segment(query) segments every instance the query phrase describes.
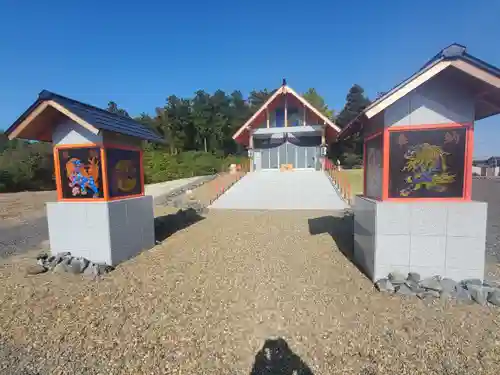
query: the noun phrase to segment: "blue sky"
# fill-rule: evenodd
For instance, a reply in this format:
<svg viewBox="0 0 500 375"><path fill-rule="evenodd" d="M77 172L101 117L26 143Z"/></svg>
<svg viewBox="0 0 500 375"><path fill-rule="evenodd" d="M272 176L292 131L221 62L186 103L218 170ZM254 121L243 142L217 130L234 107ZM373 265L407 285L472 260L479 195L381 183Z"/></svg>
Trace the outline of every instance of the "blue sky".
<svg viewBox="0 0 500 375"><path fill-rule="evenodd" d="M500 1L474 2L469 0L397 1L336 1L332 0L286 1L132 1L33 1L20 6L18 1L0 0L0 128L6 128L35 100L39 91L47 89L99 106L105 106L109 100L113 100L134 115L144 112L153 113L154 107L162 105L169 94L189 96L197 89L213 91L219 88L228 91L239 88L245 94L253 89L274 88L280 85L282 77L286 77L290 86L301 92L314 86L337 112L342 108L348 88L356 82L364 87L371 99L380 91L385 91L411 74L442 48L454 42L466 44L469 53L500 67L500 49L497 44L500 34ZM500 154L500 116L477 123L475 156Z"/></svg>

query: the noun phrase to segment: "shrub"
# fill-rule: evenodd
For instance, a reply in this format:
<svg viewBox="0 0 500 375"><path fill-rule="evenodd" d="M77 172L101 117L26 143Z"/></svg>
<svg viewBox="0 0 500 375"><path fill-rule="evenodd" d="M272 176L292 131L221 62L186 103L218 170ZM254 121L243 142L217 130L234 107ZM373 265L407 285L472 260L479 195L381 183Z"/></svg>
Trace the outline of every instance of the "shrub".
<svg viewBox="0 0 500 375"><path fill-rule="evenodd" d="M357 154L351 153L344 153L342 156L342 165L343 167L348 169L355 168L360 168L360 167L363 163L362 156Z"/></svg>
<svg viewBox="0 0 500 375"><path fill-rule="evenodd" d="M231 156L225 157L219 154L208 153L199 151L189 151L173 155L166 153L162 150L147 150L144 154L145 178L146 183L154 183L189 177L215 174L229 169L229 164L243 164L247 158L243 157Z"/></svg>

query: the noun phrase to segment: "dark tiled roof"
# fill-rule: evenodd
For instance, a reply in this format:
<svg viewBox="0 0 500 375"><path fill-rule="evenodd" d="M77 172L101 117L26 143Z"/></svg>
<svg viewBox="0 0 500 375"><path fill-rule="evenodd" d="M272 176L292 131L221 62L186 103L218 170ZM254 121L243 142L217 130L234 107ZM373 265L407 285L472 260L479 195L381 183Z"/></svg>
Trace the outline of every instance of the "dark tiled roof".
<svg viewBox="0 0 500 375"><path fill-rule="evenodd" d="M412 80L439 62L444 61L463 60L483 70L487 71L493 75L500 77L500 69L486 62L471 55L466 52L466 47L460 44L454 43L442 50L425 64L422 68L408 78L399 83L384 94L375 100L366 108L364 112L345 127L339 135L339 138L342 139L356 133L362 129L361 117L367 110L373 107L392 94L401 86Z"/></svg>
<svg viewBox="0 0 500 375"><path fill-rule="evenodd" d="M10 127L7 131L9 133L19 124L41 103L47 100L51 100L59 104L74 114L98 129L118 133L129 136L136 137L140 139L156 142L164 142L163 138L158 135L152 130L144 125L130 118L113 113L45 90L39 94L38 100Z"/></svg>

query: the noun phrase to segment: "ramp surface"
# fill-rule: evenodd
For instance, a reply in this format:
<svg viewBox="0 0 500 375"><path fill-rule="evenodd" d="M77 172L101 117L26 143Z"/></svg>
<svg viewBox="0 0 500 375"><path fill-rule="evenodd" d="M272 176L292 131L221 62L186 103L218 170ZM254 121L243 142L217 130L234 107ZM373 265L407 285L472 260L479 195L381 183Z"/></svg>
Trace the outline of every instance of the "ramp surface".
<svg viewBox="0 0 500 375"><path fill-rule="evenodd" d="M239 209L262 210L342 210L348 206L341 198L326 175L319 171L307 171L295 170L286 172L274 171L261 171L249 173L212 204L210 208L215 209Z"/></svg>

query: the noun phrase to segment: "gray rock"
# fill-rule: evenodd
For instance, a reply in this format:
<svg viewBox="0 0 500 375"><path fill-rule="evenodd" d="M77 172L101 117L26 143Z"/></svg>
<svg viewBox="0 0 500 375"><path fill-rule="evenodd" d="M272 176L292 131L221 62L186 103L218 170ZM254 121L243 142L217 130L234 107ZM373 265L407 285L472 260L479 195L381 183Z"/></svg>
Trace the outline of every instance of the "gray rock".
<svg viewBox="0 0 500 375"><path fill-rule="evenodd" d="M64 263L59 263L53 268L52 272L57 273L63 273L68 272L68 265Z"/></svg>
<svg viewBox="0 0 500 375"><path fill-rule="evenodd" d="M409 296L413 296L417 294L411 290L407 285L403 284L402 284L396 287L396 294Z"/></svg>
<svg viewBox="0 0 500 375"><path fill-rule="evenodd" d="M67 266L67 271L74 274L78 274L82 273L87 266L88 265L88 261L86 259L82 258L73 258L69 264Z"/></svg>
<svg viewBox="0 0 500 375"><path fill-rule="evenodd" d="M417 293L417 297L421 299L432 299L440 297L440 293L436 291L432 290L427 290L429 291L425 291Z"/></svg>
<svg viewBox="0 0 500 375"><path fill-rule="evenodd" d="M457 299L457 301L468 304L472 304L473 302L469 291L461 286L462 285L457 285L455 292L451 294L453 298Z"/></svg>
<svg viewBox="0 0 500 375"><path fill-rule="evenodd" d="M404 284L406 280L406 276L401 273L396 271L389 273L388 278L391 282L393 285L400 284Z"/></svg>
<svg viewBox="0 0 500 375"><path fill-rule="evenodd" d="M60 252L55 255L55 258L61 260L66 257L71 256L71 253L69 252Z"/></svg>
<svg viewBox="0 0 500 375"><path fill-rule="evenodd" d="M490 292L488 296L487 301L496 306L500 306L500 290L497 289L492 292Z"/></svg>
<svg viewBox="0 0 500 375"><path fill-rule="evenodd" d="M467 287L469 285L483 286L483 282L479 279L464 279L466 280L462 280L461 284Z"/></svg>
<svg viewBox="0 0 500 375"><path fill-rule="evenodd" d="M470 293L471 296L473 300L479 304L484 306L486 304L488 297L489 291L484 288L481 286L470 284L468 284L468 288L467 289Z"/></svg>
<svg viewBox="0 0 500 375"><path fill-rule="evenodd" d="M420 286L428 290L432 290L440 292L442 289L442 287L439 281L434 278L425 278L427 279L423 279L420 283Z"/></svg>
<svg viewBox="0 0 500 375"><path fill-rule="evenodd" d="M408 275L407 280L410 281L417 283L421 280L421 277L419 273L415 272L409 272Z"/></svg>
<svg viewBox="0 0 500 375"><path fill-rule="evenodd" d="M376 288L381 292L393 293L395 290L395 289L392 283L387 279L379 279L375 284Z"/></svg>
<svg viewBox="0 0 500 375"><path fill-rule="evenodd" d="M26 274L29 275L35 275L43 273L47 271L47 267L46 269L44 266L37 264L38 265L33 265L28 267L26 270Z"/></svg>
<svg viewBox="0 0 500 375"><path fill-rule="evenodd" d="M483 285L489 287L500 289L500 283L499 281L489 280L484 280Z"/></svg>
<svg viewBox="0 0 500 375"><path fill-rule="evenodd" d="M44 267L47 262L48 257L49 259L49 255L45 253L42 253L38 255L36 259L37 259L37 264Z"/></svg>
<svg viewBox="0 0 500 375"><path fill-rule="evenodd" d="M196 220L198 216L197 212L196 210L192 208L189 208L184 211L184 215L185 219L188 223Z"/></svg>
<svg viewBox="0 0 500 375"><path fill-rule="evenodd" d="M442 288L442 293L449 294L451 295L456 289L456 288L459 284L455 281L451 279L447 278L443 278L440 282L440 284Z"/></svg>
<svg viewBox="0 0 500 375"><path fill-rule="evenodd" d="M115 268L112 266L105 264L98 264L99 275L102 275L110 272L114 270Z"/></svg>
<svg viewBox="0 0 500 375"><path fill-rule="evenodd" d="M185 203L183 198L181 197L174 199L173 204L174 207L176 208L180 208L184 207Z"/></svg>
<svg viewBox="0 0 500 375"><path fill-rule="evenodd" d="M98 276L99 276L99 272L98 265L94 263L90 262L89 263L88 265L83 272L84 276L94 278Z"/></svg>
<svg viewBox="0 0 500 375"><path fill-rule="evenodd" d="M68 265L69 265L72 259L71 255L66 257L62 258L60 262L59 263L59 264Z"/></svg>
<svg viewBox="0 0 500 375"><path fill-rule="evenodd" d="M408 280L405 283L406 286L415 293L420 293L425 292L425 289L420 286L417 282Z"/></svg>

